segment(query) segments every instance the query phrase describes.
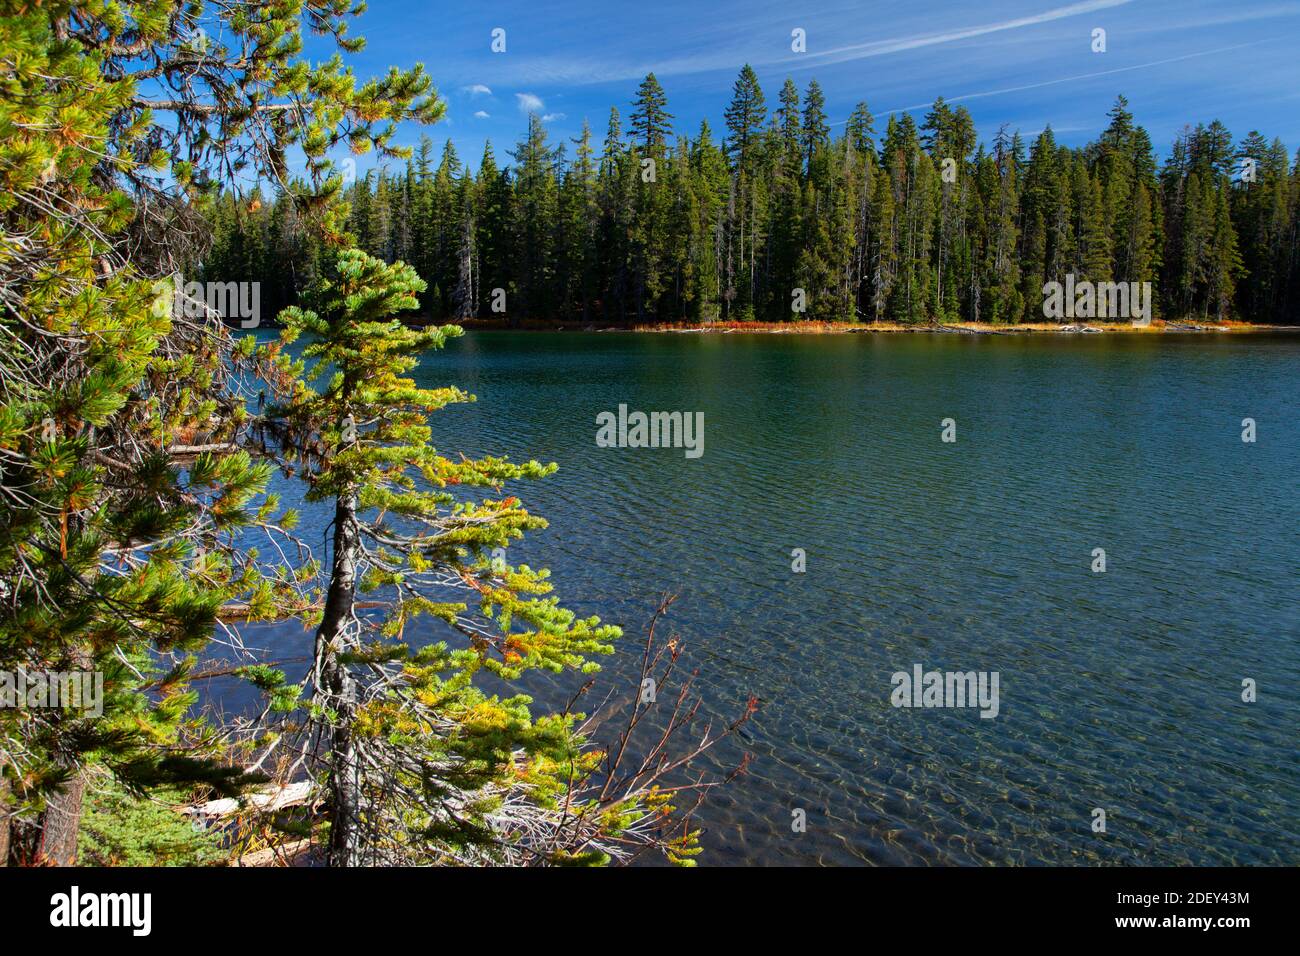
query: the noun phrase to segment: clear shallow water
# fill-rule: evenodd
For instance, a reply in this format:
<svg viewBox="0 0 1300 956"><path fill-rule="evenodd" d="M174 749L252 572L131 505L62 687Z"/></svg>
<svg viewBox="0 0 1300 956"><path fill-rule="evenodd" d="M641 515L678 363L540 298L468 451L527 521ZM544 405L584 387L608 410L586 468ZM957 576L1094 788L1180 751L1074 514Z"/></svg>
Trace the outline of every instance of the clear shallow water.
<svg viewBox="0 0 1300 956"><path fill-rule="evenodd" d="M435 416L435 442L443 451L559 461L556 476L512 490L552 524L511 556L550 567L564 603L626 626L625 651L604 662L603 685L628 688L641 627L664 590L681 593L670 620L685 639L709 710L729 717L752 691L763 705L740 743L755 756L749 773L713 797L702 813L708 862L762 864L1300 863L1300 699L1300 519L1296 480L1300 456L1300 336L679 335L472 333L423 363L423 382L465 386L480 399ZM623 403L631 409L705 412L705 455L691 461L678 449L597 448L595 415ZM1000 715L990 721L973 710L893 708L890 675L913 668L1000 673ZM1258 703L1240 701L1242 678L1258 681ZM956 419L958 442L940 442L941 419ZM792 574L790 550L807 550L807 573ZM1241 442L1242 418L1258 422L1258 442ZM1094 807L1107 810L1107 834L1091 832ZM1107 573L1089 570L1095 547L1107 550ZM298 643L288 630L269 628L266 643ZM790 831L794 808L807 811L807 832Z"/></svg>

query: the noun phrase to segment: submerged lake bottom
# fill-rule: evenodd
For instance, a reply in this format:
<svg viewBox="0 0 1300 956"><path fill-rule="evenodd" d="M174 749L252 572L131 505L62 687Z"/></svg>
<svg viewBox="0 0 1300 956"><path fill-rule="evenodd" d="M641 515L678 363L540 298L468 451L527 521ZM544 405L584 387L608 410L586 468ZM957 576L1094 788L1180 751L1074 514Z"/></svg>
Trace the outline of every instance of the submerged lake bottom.
<svg viewBox="0 0 1300 956"><path fill-rule="evenodd" d="M511 560L549 568L563 604L624 626L620 651L604 660L593 700L634 692L643 627L665 591L679 595L667 621L682 640L706 711L723 723L757 695L759 713L708 759L719 770L752 753L748 772L712 794L697 818L705 829L703 863L757 865L1300 864L1300 698L1300 546L1298 382L1300 335L693 335L475 332L425 359L416 374L421 384L462 386L479 398L433 417L434 445L445 454L493 454L560 463L555 476L508 489L551 525L510 551ZM667 440L641 448L626 429L618 440L621 414L665 412L703 428L695 449ZM300 643L298 624L259 628L250 644ZM559 678L538 690L538 702L565 698L577 682ZM304 538L318 542L327 518L306 510Z"/></svg>

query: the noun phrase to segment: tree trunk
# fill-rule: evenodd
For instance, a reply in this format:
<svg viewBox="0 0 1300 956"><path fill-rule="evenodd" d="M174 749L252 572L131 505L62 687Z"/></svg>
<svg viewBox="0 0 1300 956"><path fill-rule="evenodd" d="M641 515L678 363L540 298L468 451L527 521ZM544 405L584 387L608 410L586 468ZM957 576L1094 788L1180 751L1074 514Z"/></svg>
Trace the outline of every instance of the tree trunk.
<svg viewBox="0 0 1300 956"><path fill-rule="evenodd" d="M0 776L0 867L7 866L10 846L11 822L8 799L10 788L7 780Z"/></svg>
<svg viewBox="0 0 1300 956"><path fill-rule="evenodd" d="M44 811L25 821L8 816L0 820L0 866L10 865L27 866L39 865L75 866L77 857L77 843L86 779L85 771L78 771L69 780L64 788L47 798ZM8 812L7 803L0 806L0 812Z"/></svg>
<svg viewBox="0 0 1300 956"><path fill-rule="evenodd" d="M361 866L360 801L360 772L352 732L357 702L356 684L338 655L350 647L348 627L352 618L360 544L356 518L357 500L355 492L338 497L334 521L333 566L323 618L316 637L317 682L335 716L332 731L332 746L329 788L332 820L329 857L331 866Z"/></svg>
<svg viewBox="0 0 1300 956"><path fill-rule="evenodd" d="M86 784L85 771L74 774L63 790L47 799L46 806L39 819L40 841L37 853L37 862L44 865L75 866L77 857L77 840Z"/></svg>

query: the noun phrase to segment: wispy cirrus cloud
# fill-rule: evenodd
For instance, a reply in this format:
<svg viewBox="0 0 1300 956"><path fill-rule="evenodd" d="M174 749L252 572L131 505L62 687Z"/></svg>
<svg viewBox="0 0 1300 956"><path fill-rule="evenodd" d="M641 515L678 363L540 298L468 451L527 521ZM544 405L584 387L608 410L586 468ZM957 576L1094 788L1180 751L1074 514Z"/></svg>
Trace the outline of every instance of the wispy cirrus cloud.
<svg viewBox="0 0 1300 956"><path fill-rule="evenodd" d="M986 140L1002 123L1033 133L1049 123L1067 145L1080 144L1104 117L1116 94L1123 92L1155 142L1168 142L1187 123L1218 116L1235 129L1258 128L1294 146L1300 139L1296 60L1291 40L1300 24L1300 0L1006 0L983 4L962 0L893 4L866 3L790 4L788 0L715 0L706 12L696 0L660 0L652 5L579 0L557 7L526 0L496 0L493 6L512 27L509 55L492 54L480 22L450 21L419 0L390 0L366 14L375 21L372 72L427 55L427 36L439 36L438 79L460 121L455 133L473 153L488 136L509 136L503 128L534 112L556 137L569 129L560 111L576 119L604 116L616 104L624 114L643 75L654 71L667 91L677 133L695 129L703 118L717 131L738 70L747 63L755 67L772 109L780 83L788 76L802 88L815 76L827 97L827 111L839 121L862 99L880 116L891 111L923 112L940 93L955 105L964 100ZM1090 47L1090 33L1104 27L1109 47L1104 56ZM793 54L791 30L806 29L807 53Z"/></svg>
<svg viewBox="0 0 1300 956"><path fill-rule="evenodd" d="M843 29L833 32L827 27L809 30L809 47L807 53L791 54L787 42L772 44L772 37L789 37L789 17L783 17L781 23L753 22L738 36L735 23L728 23L725 35L715 30L692 37L691 44L696 50L650 61L625 58L616 61L583 56L549 57L517 57L505 65L515 82L593 84L638 80L653 71L659 78L718 72L734 73L746 61L758 69L796 65L809 68L917 50L1030 27L1128 5L1135 0L1081 0L1033 14L964 26L944 31L906 34L891 38L819 49L817 38L843 35ZM770 55L779 49L785 52L779 56Z"/></svg>
<svg viewBox="0 0 1300 956"><path fill-rule="evenodd" d="M945 100L950 103L1003 95L1099 77L1129 72L1226 52L1253 46L1273 41L1267 40L1259 40L1246 43L1231 45L1112 69L1079 74L1038 82L952 96L945 96ZM929 107L933 103L919 103L886 111L890 113L900 113Z"/></svg>
<svg viewBox="0 0 1300 956"><path fill-rule="evenodd" d="M515 93L519 109L522 113L539 113L543 111L545 107L542 98L532 93L524 92L526 93Z"/></svg>
<svg viewBox="0 0 1300 956"><path fill-rule="evenodd" d="M1063 19L1126 5L1134 0L1085 0L1081 2L1048 10L1041 13L929 34L922 34L844 46L822 51L810 49L806 54L784 58L774 62L783 63L798 61L806 65L825 65L913 50L965 40L996 33L1044 24Z"/></svg>
<svg viewBox="0 0 1300 956"><path fill-rule="evenodd" d="M1188 30L1230 26L1264 20L1300 16L1300 3L1290 2L1255 8L1220 6L1204 14L1188 10L1185 15L1174 20L1135 26L1129 30L1134 35L1162 33L1172 30Z"/></svg>
<svg viewBox="0 0 1300 956"><path fill-rule="evenodd" d="M485 119L490 118L490 114L483 110L479 110L473 113L473 117L480 119Z"/></svg>

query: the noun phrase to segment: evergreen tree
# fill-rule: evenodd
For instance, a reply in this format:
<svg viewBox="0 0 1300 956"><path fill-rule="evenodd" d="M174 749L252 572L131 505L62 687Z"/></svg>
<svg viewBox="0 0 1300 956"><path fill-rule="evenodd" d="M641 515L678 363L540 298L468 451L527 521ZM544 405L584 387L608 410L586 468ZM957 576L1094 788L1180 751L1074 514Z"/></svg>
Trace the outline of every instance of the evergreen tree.
<svg viewBox="0 0 1300 956"><path fill-rule="evenodd" d="M1073 275L1081 281L1153 283L1155 317L1232 316L1272 321L1294 320L1300 275L1295 224L1298 193L1283 145L1254 132L1235 148L1221 122L1186 129L1162 164L1123 96L1117 97L1095 142L1062 147L1048 126L1027 149L1018 134L1004 128L990 145L979 144L970 111L937 99L918 126L910 116L893 116L879 143L867 104L856 104L840 137L831 137L822 90L814 79L802 96L790 78L783 83L770 121L755 72L746 67L736 79L720 150L706 124L694 138L673 139L665 94L652 73L637 88L627 137L615 108L598 158L584 132L573 165L535 123L508 170L486 156L471 178L448 142L435 172L426 141L402 178L373 172L351 188L348 223L360 246L391 262L406 250L429 290L421 294L422 310L432 316L483 314L492 289L507 289L513 316L621 323L725 319L865 318L906 322L1042 321L1043 285ZM320 246L295 251L287 236L314 243L286 192L254 210L250 201L224 198L213 207L214 247L203 269L213 275L261 274L277 303L291 301L320 270ZM820 289L805 313L791 312L793 289Z"/></svg>
<svg viewBox="0 0 1300 956"><path fill-rule="evenodd" d="M475 193L479 202L479 210L476 219L476 247L480 262L479 303L479 314L492 315L496 289L506 290L511 287L514 275L514 259L511 234L512 200L512 185L508 171L497 167L490 140L485 145L477 176Z"/></svg>
<svg viewBox="0 0 1300 956"><path fill-rule="evenodd" d="M690 158L690 179L695 223L691 236L689 286L690 318L698 320L712 321L719 317L725 279L723 249L724 215L729 187L729 176L724 152L714 141L707 121L702 121L699 133L691 147Z"/></svg>
<svg viewBox="0 0 1300 956"><path fill-rule="evenodd" d="M196 58L191 28L204 11L198 5L164 2L5 4L0 35L9 63L0 97L0 223L4 248L25 250L0 262L6 344L0 364L7 400L0 414L0 591L6 595L0 626L0 670L90 672L104 676L102 715L92 720L75 704L39 712L2 710L0 732L6 751L0 775L0 857L20 862L72 862L87 776L107 771L136 793L163 785L199 784L231 794L247 781L226 760L213 731L183 720L193 699L187 680L226 603L238 599L253 619L301 604L294 574L275 576L232 542L237 530L267 531L275 525L275 499L252 505L269 472L240 451L247 423L243 397L228 390L227 375L240 358L213 310L161 279L194 268L205 252L207 225L197 212L217 215L216 195L242 178L289 181L285 153L296 144L306 155L311 182L294 183L299 203L312 215L339 192L342 177L325 155L342 140L391 156L390 137L378 124L435 116L423 72L394 70L386 79L357 88L338 57L315 67L298 58L304 18L347 53L349 11L288 0L254 19L231 7L209 10L203 55ZM226 228L248 241L221 249L242 282L270 254L264 197L254 192L244 221L227 206ZM322 226L336 229L338 217L326 213Z"/></svg>
<svg viewBox="0 0 1300 956"><path fill-rule="evenodd" d="M597 196L597 175L589 123L584 121L581 136L575 141L576 151L575 161L566 172L561 192L562 222L559 262L563 273L562 309L565 314L578 314L584 323L590 320L592 306L598 294L600 209Z"/></svg>
<svg viewBox="0 0 1300 956"><path fill-rule="evenodd" d="M727 152L736 168L748 169L752 155L752 148L762 128L766 118L765 100L756 73L747 63L743 68L734 86L732 103L727 108L725 116L728 131Z"/></svg>
<svg viewBox="0 0 1300 956"><path fill-rule="evenodd" d="M781 145L787 173L798 175L801 165L802 122L799 93L792 79L786 78L779 95L779 106L776 113L776 121L779 129Z"/></svg>
<svg viewBox="0 0 1300 956"><path fill-rule="evenodd" d="M732 193L729 199L726 232L728 291L724 296L727 318L735 308L741 318L752 317L755 311L757 251L762 240L757 223L764 218L767 194L758 178L759 140L766 118L765 100L755 72L746 63L734 85L733 98L724 115L728 131L727 148L733 171Z"/></svg>
<svg viewBox="0 0 1300 956"><path fill-rule="evenodd" d="M875 152L874 132L874 119L866 103L858 102L855 107L847 123L847 134L854 150L861 155L871 154Z"/></svg>
<svg viewBox="0 0 1300 956"><path fill-rule="evenodd" d="M429 414L473 397L454 387L420 388L407 376L423 353L461 333L454 325L416 331L401 324L396 313L415 308L421 281L405 263L388 265L355 249L340 253L333 274L310 293L311 311L292 307L282 315L284 344L311 335L297 363L271 347L262 352L270 380L285 384L269 417L282 425L282 453L295 460L308 481L307 500L328 502L334 507L332 565L315 644L315 701L330 730L330 863L337 866L403 863L602 863L631 846L657 847L675 862L690 863L697 839L660 790L661 770L624 776L578 735L579 714L529 715L529 697L491 695L481 687L482 676L509 683L529 670L592 671L589 655L608 653L619 629L560 607L544 570L509 565L499 555L509 544L546 523L528 513L514 495L501 495L505 483L544 477L556 466L494 457L452 460L431 448ZM444 640L414 650L403 637L420 617L442 629ZM392 597L382 618L359 614L360 594L383 591ZM599 784L586 783L600 769Z"/></svg>
<svg viewBox="0 0 1300 956"><path fill-rule="evenodd" d="M554 229L557 205L557 190L553 150L548 144L544 125L538 116L530 114L527 135L510 155L517 161L512 202L512 231L516 277L513 287L514 299L509 312L512 322L517 323L523 317L545 317L553 314L552 300L554 268L553 255Z"/></svg>
<svg viewBox="0 0 1300 956"><path fill-rule="evenodd" d="M646 156L661 156L671 133L671 115L667 111L666 96L654 73L649 73L638 88L632 111L629 117L632 137Z"/></svg>
<svg viewBox="0 0 1300 956"><path fill-rule="evenodd" d="M805 93L803 119L800 134L805 164L811 165L815 150L827 144L829 137L829 128L826 120L824 95L816 79L811 79Z"/></svg>

